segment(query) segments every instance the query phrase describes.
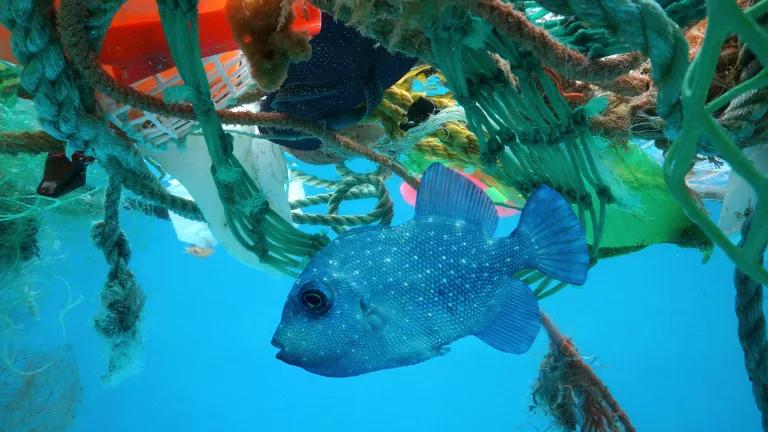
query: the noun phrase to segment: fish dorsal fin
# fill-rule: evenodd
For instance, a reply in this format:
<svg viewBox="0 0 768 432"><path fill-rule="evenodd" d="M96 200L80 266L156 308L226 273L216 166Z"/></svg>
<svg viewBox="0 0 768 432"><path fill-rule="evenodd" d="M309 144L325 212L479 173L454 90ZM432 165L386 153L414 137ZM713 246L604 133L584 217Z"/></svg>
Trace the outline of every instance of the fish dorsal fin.
<svg viewBox="0 0 768 432"><path fill-rule="evenodd" d="M488 196L478 187L468 179L453 170L438 163L433 163L426 171L421 180L417 195L415 210L415 219L420 220L435 216L460 220L479 227L489 236L494 235L498 222L498 216L494 205Z"/></svg>

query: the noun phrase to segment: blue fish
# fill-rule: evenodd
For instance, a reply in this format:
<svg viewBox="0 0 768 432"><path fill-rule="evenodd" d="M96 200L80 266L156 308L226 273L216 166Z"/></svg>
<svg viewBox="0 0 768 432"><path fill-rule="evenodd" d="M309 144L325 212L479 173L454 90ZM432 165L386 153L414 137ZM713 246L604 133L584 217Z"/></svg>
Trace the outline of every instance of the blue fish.
<svg viewBox="0 0 768 432"><path fill-rule="evenodd" d="M332 377L343 377L419 363L447 352L449 343L472 334L492 347L507 353L522 353L529 350L541 326L537 300L530 288L513 276L522 269L537 269L554 278L574 284L584 284L589 262L585 235L569 204L556 192L545 186L538 188L527 202L517 227L508 238L492 238L499 220L494 205L484 192L463 176L439 164L433 164L427 170L419 187L414 219L396 227L374 226L353 229L341 235L314 256L289 293L272 342L279 350L276 358L316 374Z"/></svg>

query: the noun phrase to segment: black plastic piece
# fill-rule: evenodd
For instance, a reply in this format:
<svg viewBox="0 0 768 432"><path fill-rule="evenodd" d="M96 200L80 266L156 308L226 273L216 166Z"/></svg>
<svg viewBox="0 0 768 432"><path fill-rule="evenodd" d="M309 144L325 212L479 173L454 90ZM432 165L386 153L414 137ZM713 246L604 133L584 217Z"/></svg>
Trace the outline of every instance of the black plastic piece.
<svg viewBox="0 0 768 432"><path fill-rule="evenodd" d="M45 169L43 178L37 189L37 194L52 198L58 198L76 189L85 185L86 179L86 165L91 162L92 158L87 157L81 152L75 152L72 156L72 160L68 159L64 153L49 153L45 165Z"/></svg>

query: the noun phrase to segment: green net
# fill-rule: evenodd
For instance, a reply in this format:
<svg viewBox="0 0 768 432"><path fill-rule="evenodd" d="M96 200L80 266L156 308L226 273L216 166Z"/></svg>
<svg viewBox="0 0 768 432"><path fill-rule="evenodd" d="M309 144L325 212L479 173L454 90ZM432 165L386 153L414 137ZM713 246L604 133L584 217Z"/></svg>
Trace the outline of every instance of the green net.
<svg viewBox="0 0 768 432"><path fill-rule="evenodd" d="M34 334L41 321L52 321L54 326L63 325L64 314L79 302L72 299L69 290L66 303L61 309L58 317L41 317L38 311L40 301L46 298L56 284L52 280L38 281L38 272L42 263L49 264L53 239L48 236L47 241L39 241L43 233L47 233L43 224L43 212L47 209L82 212L79 206L83 196L90 196L90 192L71 194L65 202L35 195L35 191L45 158L40 156L0 154L0 270L0 431L44 431L57 432L66 430L71 424L81 396L81 389L75 359L71 349L66 343L56 346L50 338L40 339ZM24 123L25 119L23 115L2 125ZM44 284L46 291L34 289L36 284Z"/></svg>
<svg viewBox="0 0 768 432"><path fill-rule="evenodd" d="M708 92L717 66L721 46L730 35L738 35L741 41L748 46L763 65L768 64L768 35L758 23L758 18L768 11L768 1L764 0L744 11L734 1L706 0L708 23L704 41L700 52L689 68L684 81L682 97L684 117L681 134L670 148L665 162L664 171L670 191L689 217L696 222L711 240L721 247L743 272L763 284L768 283L768 272L760 263L763 245L768 241L768 229L754 230L743 246L737 247L717 226L691 195L685 183L685 178L696 156L698 144L701 140L709 140L724 160L728 162L736 173L746 180L755 192L757 200L752 209L753 226L768 227L768 177L760 173L741 151L731 135L713 118L713 114L742 94L768 85L768 70L764 69L758 74L711 101L707 101Z"/></svg>

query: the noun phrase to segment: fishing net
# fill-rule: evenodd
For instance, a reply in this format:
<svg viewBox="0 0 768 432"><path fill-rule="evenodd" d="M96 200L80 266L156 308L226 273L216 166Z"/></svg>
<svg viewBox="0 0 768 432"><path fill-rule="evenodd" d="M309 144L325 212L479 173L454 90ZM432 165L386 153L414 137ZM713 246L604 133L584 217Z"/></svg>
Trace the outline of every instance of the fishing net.
<svg viewBox="0 0 768 432"><path fill-rule="evenodd" d="M76 362L72 349L68 345L61 348L49 351L35 350L18 353L0 365L0 432L63 432L69 429L74 418L82 393Z"/></svg>
<svg viewBox="0 0 768 432"><path fill-rule="evenodd" d="M49 338L35 339L30 332L39 319L39 299L46 294L34 289L39 261L47 258L51 251L44 252L38 240L42 231L41 214L44 207L54 207L56 203L36 197L33 191L37 181L37 173L33 177L28 174L38 172L40 157L0 155L0 238L4 240L0 244L0 431L65 431L71 423L80 400L81 391L75 359L69 345L53 346ZM62 326L64 314L76 304L69 293L67 303L61 308L58 318ZM52 289L55 284L46 282L46 289Z"/></svg>
<svg viewBox="0 0 768 432"><path fill-rule="evenodd" d="M40 320L39 303L42 294L33 288L40 259L50 259L51 251L42 251L46 247L39 240L44 230L42 215L45 210L56 210L60 214L79 215L96 215L101 208L98 202L98 189L77 191L59 200L37 195L36 190L45 161L45 156L29 149L24 138L5 135L0 146L0 211L0 333L0 430L17 432L34 431L64 432L71 424L82 393L73 351L67 344L57 346L34 338L31 333L35 323ZM0 133L8 131L31 131L39 128L32 103L16 98L19 79L19 68L0 62ZM60 310L59 321L75 303L69 294L67 304ZM42 136L44 144L55 141ZM46 288L53 288L54 283L46 283Z"/></svg>

